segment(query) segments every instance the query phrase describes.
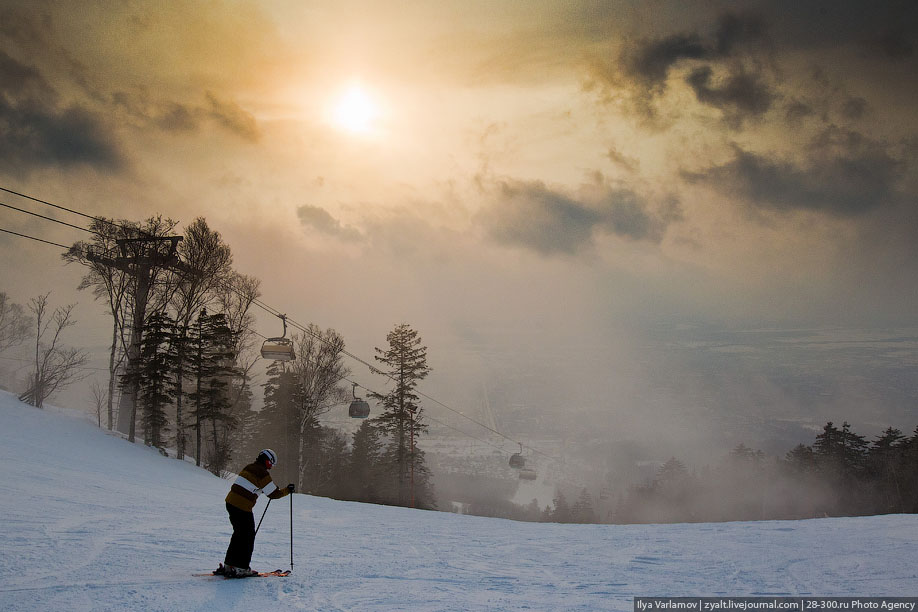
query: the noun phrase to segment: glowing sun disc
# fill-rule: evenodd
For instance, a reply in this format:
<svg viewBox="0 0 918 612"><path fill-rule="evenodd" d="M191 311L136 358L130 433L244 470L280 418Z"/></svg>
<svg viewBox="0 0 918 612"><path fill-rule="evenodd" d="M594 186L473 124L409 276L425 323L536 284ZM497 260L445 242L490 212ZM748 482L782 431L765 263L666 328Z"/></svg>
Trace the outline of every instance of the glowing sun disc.
<svg viewBox="0 0 918 612"><path fill-rule="evenodd" d="M363 88L356 84L352 84L336 103L334 111L334 120L337 125L344 129L354 132L365 132L369 130L376 111L374 104Z"/></svg>

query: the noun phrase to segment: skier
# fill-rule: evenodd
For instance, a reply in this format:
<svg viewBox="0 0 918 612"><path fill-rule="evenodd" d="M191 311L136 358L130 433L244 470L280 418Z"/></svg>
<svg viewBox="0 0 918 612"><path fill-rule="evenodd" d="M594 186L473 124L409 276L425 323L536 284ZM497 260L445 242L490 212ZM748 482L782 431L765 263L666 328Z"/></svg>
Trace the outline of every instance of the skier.
<svg viewBox="0 0 918 612"><path fill-rule="evenodd" d="M234 531L224 561L213 574L236 578L254 576L259 573L249 568L253 550L256 527L252 510L260 493L264 493L271 499L277 499L294 492L295 487L292 483L280 490L274 483L269 472L277 462L276 453L270 449L263 449L254 462L246 466L238 475L225 499L227 511Z"/></svg>

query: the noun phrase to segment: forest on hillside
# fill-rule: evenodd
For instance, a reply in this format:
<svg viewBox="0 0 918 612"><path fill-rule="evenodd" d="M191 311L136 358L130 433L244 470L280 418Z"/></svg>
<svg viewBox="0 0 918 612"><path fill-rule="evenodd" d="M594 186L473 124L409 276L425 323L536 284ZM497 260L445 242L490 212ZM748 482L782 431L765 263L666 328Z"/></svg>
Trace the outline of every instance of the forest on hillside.
<svg viewBox="0 0 918 612"><path fill-rule="evenodd" d="M424 454L416 443L428 431L415 387L428 374L427 351L418 332L405 323L394 326L377 352L375 371L389 379L388 391L371 393L383 411L362 424L351 440L322 424L322 416L349 400L357 388L349 382L344 339L334 330L294 322L260 301L260 280L234 271L231 249L203 218L196 219L178 234L176 221L157 216L141 221L94 218L90 225L91 240L73 244L62 256L65 263L84 267L79 289L91 294L111 318L106 387L94 386L99 426L123 432L131 442L142 442L180 460L188 459L218 475L238 471L265 447L280 445L287 451L274 477L292 481L301 492L362 501L430 508L435 505ZM76 325L72 304L53 308L50 292L31 299L24 307L0 292L0 352L28 342L34 354L27 386L19 399L40 408L50 395L85 377L88 351L64 345L65 330ZM284 334L267 337L256 330L253 308L262 308L278 318ZM257 389L252 377L257 360L269 360L267 380Z"/></svg>
<svg viewBox="0 0 918 612"><path fill-rule="evenodd" d="M731 449L720 463L693 471L673 456L660 466L652 479L616 492L612 508L604 512L590 491L558 487L551 504L541 509L535 499L526 506L506 502L470 504L469 513L522 520L570 523L669 523L801 519L831 516L851 516L899 513L918 513L918 426L909 437L891 426L871 441L853 431L847 421L840 427L828 421L811 445L800 444L781 457L767 457L764 453L741 444Z"/></svg>

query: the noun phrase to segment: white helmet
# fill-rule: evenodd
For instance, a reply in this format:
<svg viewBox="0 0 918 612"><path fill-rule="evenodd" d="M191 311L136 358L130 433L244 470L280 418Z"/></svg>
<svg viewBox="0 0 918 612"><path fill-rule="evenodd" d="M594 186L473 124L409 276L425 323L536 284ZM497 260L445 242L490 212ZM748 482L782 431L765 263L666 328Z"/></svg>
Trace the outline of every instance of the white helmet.
<svg viewBox="0 0 918 612"><path fill-rule="evenodd" d="M277 455L273 450L269 449L264 449L260 451L260 452L256 460L262 459L263 458L271 464L271 467L277 465Z"/></svg>

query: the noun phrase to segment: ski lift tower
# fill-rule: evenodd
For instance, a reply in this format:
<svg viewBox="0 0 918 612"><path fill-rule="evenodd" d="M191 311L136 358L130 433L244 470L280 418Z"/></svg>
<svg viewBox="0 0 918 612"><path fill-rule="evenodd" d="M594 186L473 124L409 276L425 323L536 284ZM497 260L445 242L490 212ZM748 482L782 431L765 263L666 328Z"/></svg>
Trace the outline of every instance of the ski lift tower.
<svg viewBox="0 0 918 612"><path fill-rule="evenodd" d="M135 288L130 342L127 350L128 368L137 363L140 356L143 326L150 294L160 272L167 269L188 273L194 272L178 259L177 244L184 239L180 236L149 236L141 238L125 238L116 240L117 252L98 252L93 249L88 249L85 254L86 259L92 262L121 270L134 277L136 284ZM128 379L126 393L122 393L119 408L117 430L128 435L129 442L134 442L136 426L136 408L138 396L138 385L136 380Z"/></svg>

